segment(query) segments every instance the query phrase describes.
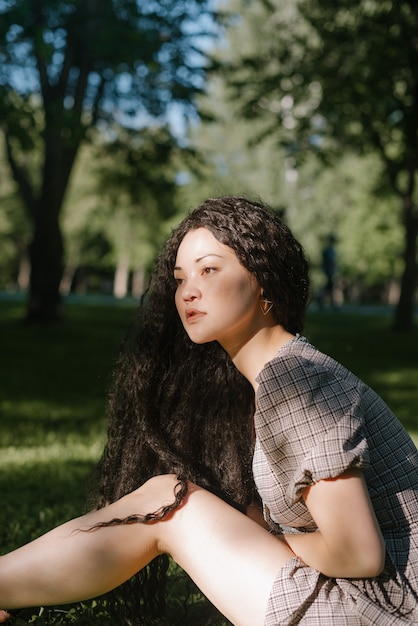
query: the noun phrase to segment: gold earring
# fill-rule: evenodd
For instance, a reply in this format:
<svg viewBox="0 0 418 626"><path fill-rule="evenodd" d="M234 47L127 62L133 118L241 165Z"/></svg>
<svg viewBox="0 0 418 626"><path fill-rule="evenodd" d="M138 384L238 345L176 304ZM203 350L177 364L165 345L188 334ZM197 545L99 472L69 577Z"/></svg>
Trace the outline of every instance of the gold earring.
<svg viewBox="0 0 418 626"><path fill-rule="evenodd" d="M264 316L268 316L267 315L271 310L273 306L273 302L264 297L259 303L260 304L260 308Z"/></svg>

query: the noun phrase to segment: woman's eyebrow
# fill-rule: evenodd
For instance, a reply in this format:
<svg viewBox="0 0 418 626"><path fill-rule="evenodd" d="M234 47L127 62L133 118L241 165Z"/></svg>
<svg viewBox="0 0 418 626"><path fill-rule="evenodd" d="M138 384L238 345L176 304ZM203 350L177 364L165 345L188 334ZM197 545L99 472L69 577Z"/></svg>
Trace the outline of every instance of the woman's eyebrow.
<svg viewBox="0 0 418 626"><path fill-rule="evenodd" d="M214 253L208 253L196 259L195 262L199 262L207 257L212 256L220 258L224 258L223 255L221 255Z"/></svg>
<svg viewBox="0 0 418 626"><path fill-rule="evenodd" d="M207 257L212 257L212 256L220 258L224 258L223 255L221 255L213 253L208 253L204 255L203 256L196 258L194 262L197 263L201 261ZM182 269L181 266L176 266L175 265L174 270L180 270Z"/></svg>

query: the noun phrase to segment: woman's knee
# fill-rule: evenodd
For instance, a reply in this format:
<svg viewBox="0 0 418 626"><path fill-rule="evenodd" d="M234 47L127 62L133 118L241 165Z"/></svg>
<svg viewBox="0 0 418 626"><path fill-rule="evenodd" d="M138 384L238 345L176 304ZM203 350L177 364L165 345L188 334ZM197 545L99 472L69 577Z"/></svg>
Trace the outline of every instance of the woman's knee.
<svg viewBox="0 0 418 626"><path fill-rule="evenodd" d="M142 486L138 488L135 492L145 489L152 491L159 491L163 493L166 491L173 491L174 488L179 481L177 475L173 473L168 473L166 474L162 474L156 475L148 479Z"/></svg>
<svg viewBox="0 0 418 626"><path fill-rule="evenodd" d="M150 478L142 485L124 497L124 508L127 506L139 516L143 516L147 522L154 522L166 519L185 503L187 494L195 489L196 486L183 479L179 479L175 474L161 474Z"/></svg>
<svg viewBox="0 0 418 626"><path fill-rule="evenodd" d="M167 504L171 502L179 493L186 493L191 485L189 482L178 478L177 474L162 474L154 476L149 479L141 486L132 492L133 497L141 497L145 496L152 498L155 496L160 503L163 501Z"/></svg>

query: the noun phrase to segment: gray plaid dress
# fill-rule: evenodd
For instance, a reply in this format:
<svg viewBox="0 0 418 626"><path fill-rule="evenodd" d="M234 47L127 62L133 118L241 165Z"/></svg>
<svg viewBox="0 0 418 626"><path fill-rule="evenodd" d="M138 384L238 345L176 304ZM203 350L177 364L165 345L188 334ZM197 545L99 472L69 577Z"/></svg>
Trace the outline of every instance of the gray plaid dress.
<svg viewBox="0 0 418 626"><path fill-rule="evenodd" d="M263 504L266 519L274 533L299 533L314 532L316 527L301 497L303 490L315 481L337 476L349 468L363 470L371 500L385 540L387 553L385 569L379 577L365 579L339 579L329 578L305 564L297 557L290 559L279 571L271 592L265 620L266 626L292 625L327 626L396 626L418 624L418 451L404 428L378 395L340 364L317 350L304 338L298 336L281 349L274 359L265 365L258 378L259 386L256 396L257 409L255 415L256 442L253 465L254 476Z"/></svg>

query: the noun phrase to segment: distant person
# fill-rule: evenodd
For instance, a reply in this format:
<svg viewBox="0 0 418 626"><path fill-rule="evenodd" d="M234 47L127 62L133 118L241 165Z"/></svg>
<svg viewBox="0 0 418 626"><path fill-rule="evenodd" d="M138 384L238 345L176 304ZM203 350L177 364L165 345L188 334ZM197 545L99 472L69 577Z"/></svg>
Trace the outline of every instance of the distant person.
<svg viewBox="0 0 418 626"><path fill-rule="evenodd" d="M322 251L322 270L325 276L325 284L320 295L320 304L322 307L326 301L334 308L336 307L335 296L335 277L337 269L337 255L335 247L336 239L332 233L327 236L326 244Z"/></svg>
<svg viewBox="0 0 418 626"><path fill-rule="evenodd" d="M117 587L160 555L171 555L226 618L238 626L302 625L307 626L411 626L418 623L418 453L409 435L380 397L344 367L312 346L301 334L309 293L308 266L302 249L283 220L260 203L233 196L207 200L185 218L171 236L155 266L149 290L130 329L116 371L110 402L109 437L101 468L101 498L98 509L54 529L34 541L0 558L0 605L6 608L63 604L94 597ZM131 599L138 612L160 595L148 587L140 602L136 595ZM141 619L123 621L122 603L115 623L156 623Z"/></svg>

